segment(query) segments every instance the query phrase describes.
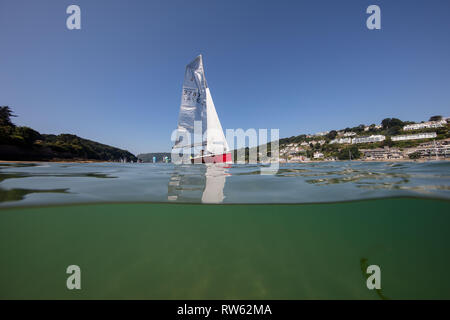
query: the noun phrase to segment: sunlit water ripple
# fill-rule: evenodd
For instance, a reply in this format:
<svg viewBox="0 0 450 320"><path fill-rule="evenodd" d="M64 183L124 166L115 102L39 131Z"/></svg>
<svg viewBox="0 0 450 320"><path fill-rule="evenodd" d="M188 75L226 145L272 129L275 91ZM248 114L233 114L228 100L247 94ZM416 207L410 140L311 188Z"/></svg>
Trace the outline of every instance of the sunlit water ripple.
<svg viewBox="0 0 450 320"><path fill-rule="evenodd" d="M277 171L261 175L261 165L232 165L228 167L212 165L191 165L177 166L170 164L68 163L0 164L0 206L30 205L103 202L179 202L210 203L303 203L343 201L403 196L424 197L450 199L450 163L446 161L414 162L368 162L348 161L299 164L282 164Z"/></svg>

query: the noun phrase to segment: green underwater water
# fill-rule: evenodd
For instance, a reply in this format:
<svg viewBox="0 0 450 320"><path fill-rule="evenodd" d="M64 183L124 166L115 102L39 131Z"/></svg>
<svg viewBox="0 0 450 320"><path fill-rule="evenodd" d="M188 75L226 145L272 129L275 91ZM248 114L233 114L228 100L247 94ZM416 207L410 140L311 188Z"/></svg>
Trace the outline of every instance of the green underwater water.
<svg viewBox="0 0 450 320"><path fill-rule="evenodd" d="M414 198L390 198L337 203L264 205L254 204L200 204L150 203L96 204L4 208L0 210L0 299L352 299L450 299L450 201ZM381 267L381 290L367 290L364 269L373 263ZM67 290L66 285L66 267L74 264L81 267L81 290Z"/></svg>

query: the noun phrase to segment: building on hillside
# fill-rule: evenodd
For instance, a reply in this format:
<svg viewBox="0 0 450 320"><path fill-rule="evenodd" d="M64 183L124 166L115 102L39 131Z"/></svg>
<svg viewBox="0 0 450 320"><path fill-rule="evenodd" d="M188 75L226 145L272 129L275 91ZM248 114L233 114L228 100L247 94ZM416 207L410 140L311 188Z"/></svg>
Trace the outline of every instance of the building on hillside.
<svg viewBox="0 0 450 320"><path fill-rule="evenodd" d="M370 136L353 138L352 140L352 144L365 143L367 143L380 142L385 140L385 136L383 135L372 135Z"/></svg>
<svg viewBox="0 0 450 320"><path fill-rule="evenodd" d="M326 141L325 140L321 140L315 141L317 140L313 140L308 143L315 145L318 144L322 145L325 144Z"/></svg>
<svg viewBox="0 0 450 320"><path fill-rule="evenodd" d="M354 132L347 132L343 134L345 137L349 137L356 136L356 133Z"/></svg>
<svg viewBox="0 0 450 320"><path fill-rule="evenodd" d="M306 151L304 149L298 146L296 147L294 147L289 150L296 152Z"/></svg>
<svg viewBox="0 0 450 320"><path fill-rule="evenodd" d="M361 149L360 152L363 153L363 160L378 160L399 159L403 159L405 156L402 151L401 152L398 148L394 148L384 147L385 148L365 149Z"/></svg>
<svg viewBox="0 0 450 320"><path fill-rule="evenodd" d="M427 132L425 133L417 133L419 134L404 135L394 136L390 139L393 141L401 141L412 140L423 139L436 138L437 136L436 132Z"/></svg>
<svg viewBox="0 0 450 320"><path fill-rule="evenodd" d="M314 135L314 136L318 137L327 135L329 132L330 131L326 131L322 132L319 132Z"/></svg>
<svg viewBox="0 0 450 320"><path fill-rule="evenodd" d="M320 152L315 152L313 155L314 159L317 159L324 158L324 154Z"/></svg>
<svg viewBox="0 0 450 320"><path fill-rule="evenodd" d="M374 130L377 130L382 129L382 125L371 125L369 126L365 126L364 129L365 132L372 130L370 129Z"/></svg>
<svg viewBox="0 0 450 320"><path fill-rule="evenodd" d="M340 139L335 139L330 141L330 144L336 144L334 143L343 144L351 144L352 140L351 138L338 138Z"/></svg>
<svg viewBox="0 0 450 320"><path fill-rule="evenodd" d="M434 121L430 121L421 123L417 123L406 125L403 128L404 131L413 130L423 129L428 128L435 128L444 127L447 123L447 121L443 119L444 120Z"/></svg>
<svg viewBox="0 0 450 320"><path fill-rule="evenodd" d="M447 139L439 141L434 140L430 142L426 142L421 144L417 147L408 149L407 153L408 155L414 153L419 153L421 157L437 157L446 159L450 157L450 139Z"/></svg>

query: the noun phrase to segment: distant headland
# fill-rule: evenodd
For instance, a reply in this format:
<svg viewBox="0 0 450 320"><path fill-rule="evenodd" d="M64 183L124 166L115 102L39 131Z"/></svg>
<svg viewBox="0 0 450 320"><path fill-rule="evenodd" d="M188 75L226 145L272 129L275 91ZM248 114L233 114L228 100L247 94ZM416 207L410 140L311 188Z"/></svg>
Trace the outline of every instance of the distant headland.
<svg viewBox="0 0 450 320"><path fill-rule="evenodd" d="M128 151L82 138L72 134L62 134L58 135L48 134L42 134L31 128L23 126L17 126L12 122L11 117L15 117L10 107L6 106L0 106L0 160L11 161L75 161L79 162L94 161L123 161L121 162L137 161L137 157Z"/></svg>

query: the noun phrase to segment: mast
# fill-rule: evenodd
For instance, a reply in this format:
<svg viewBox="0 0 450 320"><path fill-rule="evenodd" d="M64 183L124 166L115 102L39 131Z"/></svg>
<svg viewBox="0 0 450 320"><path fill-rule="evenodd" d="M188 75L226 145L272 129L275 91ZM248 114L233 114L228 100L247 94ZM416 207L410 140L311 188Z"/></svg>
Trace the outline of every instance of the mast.
<svg viewBox="0 0 450 320"><path fill-rule="evenodd" d="M434 138L433 143L434 141L435 152L436 160L438 160L438 150L436 146L436 142Z"/></svg>

